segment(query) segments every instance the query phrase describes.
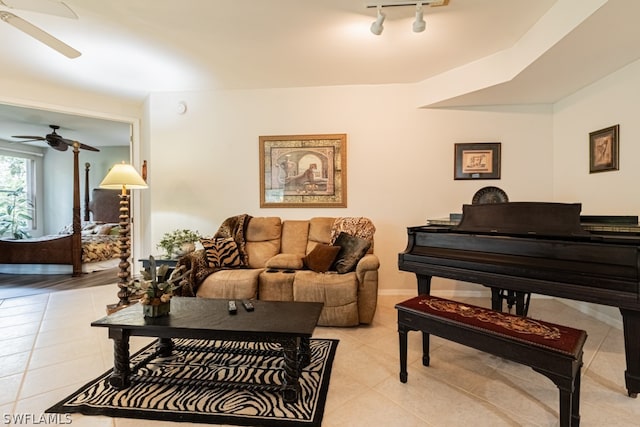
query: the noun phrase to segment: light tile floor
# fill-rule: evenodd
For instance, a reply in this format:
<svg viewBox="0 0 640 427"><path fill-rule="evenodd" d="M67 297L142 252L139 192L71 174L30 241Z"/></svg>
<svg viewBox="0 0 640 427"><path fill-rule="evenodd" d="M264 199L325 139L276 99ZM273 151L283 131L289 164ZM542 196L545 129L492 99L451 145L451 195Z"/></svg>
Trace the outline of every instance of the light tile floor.
<svg viewBox="0 0 640 427"><path fill-rule="evenodd" d="M398 342L394 304L409 297L403 296L381 296L373 325L354 328L317 328L315 337L340 339L334 365L323 423L325 427L354 426L557 426L558 396L557 388L550 380L528 368L437 338L432 338L431 367L421 366L420 337L418 333L409 333L409 378L406 384L399 383ZM112 345L104 328L90 328L90 322L105 315L105 306L115 301L115 285L0 300L0 424L6 424L13 419L16 425L44 425L39 417L49 407L112 366ZM624 382L625 363L622 332L572 308L557 299L533 299L530 316L587 330L589 336L585 348L581 403L581 426L640 426L640 400L627 397ZM72 415L72 426L148 426L149 421ZM150 339L133 337L131 344L132 352L148 343ZM489 300L481 298L460 298L468 303L487 306ZM154 426L185 425L180 423L154 422ZM70 422L63 417L58 420L61 424Z"/></svg>

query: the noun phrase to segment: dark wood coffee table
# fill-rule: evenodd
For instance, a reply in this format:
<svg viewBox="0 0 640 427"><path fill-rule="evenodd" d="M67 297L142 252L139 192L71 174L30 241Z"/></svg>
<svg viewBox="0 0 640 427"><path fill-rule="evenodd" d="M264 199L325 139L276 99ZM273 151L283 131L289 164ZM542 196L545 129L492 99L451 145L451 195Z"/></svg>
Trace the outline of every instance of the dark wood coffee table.
<svg viewBox="0 0 640 427"><path fill-rule="evenodd" d="M171 338L186 338L231 341L262 342L279 343L282 349L284 375L282 389L283 398L287 402L297 401L299 393L299 376L302 369L310 363L309 343L324 304L311 302L288 302L254 301L255 310L250 312L246 311L239 300L237 304L237 314L229 314L227 307L228 300L184 297L174 297L171 301L171 311L168 316L153 318L144 318L141 304L133 305L91 323L91 326L109 328L109 337L114 341L114 368L109 380L111 385L120 389L130 387L132 372L138 367L130 367L129 336L141 336L158 337L158 355L169 356L174 348ZM238 387L248 386L255 387L260 385L245 383L237 383Z"/></svg>

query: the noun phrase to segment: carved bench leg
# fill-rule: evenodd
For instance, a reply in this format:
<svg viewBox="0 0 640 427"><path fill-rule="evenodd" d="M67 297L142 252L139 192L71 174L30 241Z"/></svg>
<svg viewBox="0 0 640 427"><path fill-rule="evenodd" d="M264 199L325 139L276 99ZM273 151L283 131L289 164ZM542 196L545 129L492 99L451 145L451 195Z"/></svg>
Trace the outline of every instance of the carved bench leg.
<svg viewBox="0 0 640 427"><path fill-rule="evenodd" d="M567 390L559 389L559 398L560 408L559 413L560 427L571 427L572 409L573 393Z"/></svg>
<svg viewBox="0 0 640 427"><path fill-rule="evenodd" d="M429 366L430 364L430 334L425 332L422 332L422 341L423 353L422 362L423 366Z"/></svg>
<svg viewBox="0 0 640 427"><path fill-rule="evenodd" d="M400 370L400 380L402 383L406 383L408 374L407 373L407 335L408 331L407 328L400 326L398 330L399 336L399 348Z"/></svg>
<svg viewBox="0 0 640 427"><path fill-rule="evenodd" d="M571 426L575 427L579 426L580 422L580 400L581 378L581 373L582 363L580 363L574 380L573 395L571 419Z"/></svg>

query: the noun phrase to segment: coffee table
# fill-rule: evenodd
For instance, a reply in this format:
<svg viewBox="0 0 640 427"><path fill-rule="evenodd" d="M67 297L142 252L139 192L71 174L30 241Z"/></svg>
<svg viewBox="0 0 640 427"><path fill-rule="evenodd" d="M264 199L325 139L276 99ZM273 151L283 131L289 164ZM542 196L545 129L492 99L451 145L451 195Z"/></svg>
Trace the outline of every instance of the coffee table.
<svg viewBox="0 0 640 427"><path fill-rule="evenodd" d="M140 366L130 367L129 336L158 337L157 353L163 357L171 355L173 348L172 338L186 338L229 341L268 342L280 344L283 361L283 382L281 390L285 402L296 402L299 394L299 377L302 369L310 363L310 352L309 343L324 304L312 302L292 302L252 301L255 307L254 311L246 311L240 301L236 301L238 309L236 314L230 314L227 309L228 300L187 297L174 297L171 301L171 311L168 316L153 318L144 318L140 303L130 306L91 323L95 327L107 327L114 344L114 368L108 382L114 387L121 389L131 386L132 373ZM260 384L238 382L233 386L259 388Z"/></svg>

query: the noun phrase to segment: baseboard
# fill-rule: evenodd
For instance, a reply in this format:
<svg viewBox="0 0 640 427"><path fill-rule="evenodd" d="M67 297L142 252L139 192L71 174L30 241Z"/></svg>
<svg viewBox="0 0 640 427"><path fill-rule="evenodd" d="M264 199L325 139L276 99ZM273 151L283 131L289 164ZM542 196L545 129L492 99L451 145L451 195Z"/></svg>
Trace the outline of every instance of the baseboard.
<svg viewBox="0 0 640 427"><path fill-rule="evenodd" d="M557 300L568 306L597 319L598 320L608 325L617 329L622 330L623 326L621 315L615 316L616 315L611 315L600 310L599 307L607 307L605 306L578 301L562 299L558 298ZM618 315L619 311L617 311Z"/></svg>

